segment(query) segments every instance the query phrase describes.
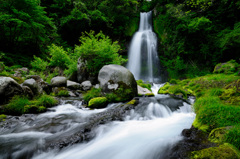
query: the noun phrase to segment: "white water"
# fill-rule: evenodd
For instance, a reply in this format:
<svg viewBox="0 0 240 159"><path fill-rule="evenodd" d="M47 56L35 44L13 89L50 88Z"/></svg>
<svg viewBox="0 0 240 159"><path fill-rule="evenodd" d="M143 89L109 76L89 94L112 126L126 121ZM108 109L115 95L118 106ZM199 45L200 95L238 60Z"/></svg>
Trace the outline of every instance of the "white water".
<svg viewBox="0 0 240 159"><path fill-rule="evenodd" d="M157 39L156 35L152 30L152 13L151 11L149 12L140 14L140 21L139 28L138 32L135 33L132 39L128 54L128 62L127 67L133 74L136 80L141 79L142 79L146 81L153 82L157 82L161 81L159 74L159 60L157 52Z"/></svg>
<svg viewBox="0 0 240 159"><path fill-rule="evenodd" d="M80 144L67 148L61 152L55 151L40 154L34 157L34 159L63 159L67 158L76 159L146 159L156 159L163 158L173 145L177 142L182 139L181 135L181 131L186 128L190 128L192 123L195 116L191 111L191 106L185 103L183 107L175 112L171 112L169 108L160 104L151 102L141 111L130 110L132 111L127 117L126 115L125 121L115 121L108 124L103 125L99 126L96 130L97 137L91 141L87 143Z"/></svg>

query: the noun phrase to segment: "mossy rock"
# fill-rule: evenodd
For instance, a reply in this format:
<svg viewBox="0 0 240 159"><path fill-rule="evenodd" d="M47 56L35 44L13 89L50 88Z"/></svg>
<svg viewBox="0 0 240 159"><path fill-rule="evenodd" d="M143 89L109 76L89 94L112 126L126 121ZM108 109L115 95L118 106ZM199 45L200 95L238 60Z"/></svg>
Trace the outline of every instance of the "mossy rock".
<svg viewBox="0 0 240 159"><path fill-rule="evenodd" d="M5 121L6 117L6 115L2 114L0 116L0 122Z"/></svg>
<svg viewBox="0 0 240 159"><path fill-rule="evenodd" d="M140 87L146 88L150 91L152 92L151 87L152 87L151 84L147 83L145 83L141 80L137 80L136 83L137 81L137 85L142 86Z"/></svg>
<svg viewBox="0 0 240 159"><path fill-rule="evenodd" d="M226 134L227 130L228 130L232 127L221 127L219 128L213 129L209 135L209 139L211 142L218 143L223 143L224 141L224 135Z"/></svg>
<svg viewBox="0 0 240 159"><path fill-rule="evenodd" d="M230 60L232 61L229 61L225 63L220 63L215 66L213 73L218 73L231 74L237 72L239 68L239 64L234 60Z"/></svg>
<svg viewBox="0 0 240 159"><path fill-rule="evenodd" d="M197 151L193 151L191 154L191 159L239 159L240 157L239 150L236 149L233 145L225 143L226 144L221 145L218 147L212 147L204 149Z"/></svg>
<svg viewBox="0 0 240 159"><path fill-rule="evenodd" d="M151 97L155 96L154 93L148 93L144 95L147 97Z"/></svg>
<svg viewBox="0 0 240 159"><path fill-rule="evenodd" d="M46 107L42 106L31 105L27 105L25 106L24 107L24 113L32 114L41 113L46 111Z"/></svg>
<svg viewBox="0 0 240 159"><path fill-rule="evenodd" d="M132 105L136 105L137 103L138 102L134 99L130 101L126 104Z"/></svg>
<svg viewBox="0 0 240 159"><path fill-rule="evenodd" d="M105 97L95 97L97 98L92 98L89 102L88 107L93 108L102 108L106 107L108 103L108 99Z"/></svg>
<svg viewBox="0 0 240 159"><path fill-rule="evenodd" d="M202 131L205 132L207 132L209 130L209 126L204 124L202 124L198 121L197 117L196 117L192 125L196 128L197 128Z"/></svg>
<svg viewBox="0 0 240 159"><path fill-rule="evenodd" d="M163 85L165 86L163 86L158 90L158 94L167 94L170 92L168 90L170 86L170 84L171 83L167 82Z"/></svg>

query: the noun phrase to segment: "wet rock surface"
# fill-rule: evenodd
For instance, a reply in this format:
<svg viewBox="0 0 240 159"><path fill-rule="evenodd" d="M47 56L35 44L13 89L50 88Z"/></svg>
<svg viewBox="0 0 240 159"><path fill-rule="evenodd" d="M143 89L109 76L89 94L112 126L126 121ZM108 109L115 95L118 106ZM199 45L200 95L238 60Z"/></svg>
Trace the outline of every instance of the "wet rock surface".
<svg viewBox="0 0 240 159"><path fill-rule="evenodd" d="M192 151L196 151L211 147L217 146L217 144L212 142L208 141L208 134L203 132L203 131L197 129L192 126L190 129L185 129L182 131L182 135L184 138L173 147L167 158L172 159L188 159L190 158L190 154Z"/></svg>

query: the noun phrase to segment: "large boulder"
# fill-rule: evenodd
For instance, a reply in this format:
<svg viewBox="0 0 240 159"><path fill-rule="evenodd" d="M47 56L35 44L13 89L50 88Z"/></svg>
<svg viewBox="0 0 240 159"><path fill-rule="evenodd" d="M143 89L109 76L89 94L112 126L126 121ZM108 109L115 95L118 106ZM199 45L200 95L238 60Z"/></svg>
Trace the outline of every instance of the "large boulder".
<svg viewBox="0 0 240 159"><path fill-rule="evenodd" d="M20 95L24 93L23 88L13 79L9 77L0 77L0 104L1 104L8 101L9 99L15 95Z"/></svg>
<svg viewBox="0 0 240 159"><path fill-rule="evenodd" d="M33 78L25 80L23 84L21 85L29 87L32 91L34 94L34 95L38 95L42 93L42 89L38 84L36 81L37 80L35 80Z"/></svg>
<svg viewBox="0 0 240 159"><path fill-rule="evenodd" d="M110 64L111 65L106 65L102 67L102 68L99 72L98 76L98 80L100 84L100 88L102 89L103 93L113 93L117 95L118 101L125 101L131 99L136 96L137 96L138 91L137 90L137 84L133 75L129 70L124 67L123 66Z"/></svg>
<svg viewBox="0 0 240 159"><path fill-rule="evenodd" d="M51 79L51 83L52 87L66 87L67 85L67 81L66 77L60 76L56 76L58 77L55 77Z"/></svg>
<svg viewBox="0 0 240 159"><path fill-rule="evenodd" d="M82 61L82 59L80 58L78 59L77 68L77 80L79 83L83 83L82 82L87 80L89 76L89 74L87 70L86 62Z"/></svg>

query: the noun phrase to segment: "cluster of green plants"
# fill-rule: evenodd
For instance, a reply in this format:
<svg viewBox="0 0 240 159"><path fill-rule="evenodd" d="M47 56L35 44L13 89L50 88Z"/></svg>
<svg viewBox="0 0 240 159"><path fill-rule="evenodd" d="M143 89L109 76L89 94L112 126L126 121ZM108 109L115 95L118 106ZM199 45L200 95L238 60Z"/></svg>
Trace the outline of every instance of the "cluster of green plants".
<svg viewBox="0 0 240 159"><path fill-rule="evenodd" d="M105 65L110 64L120 64L118 65L124 64L127 60L123 58L118 54L120 47L117 41L113 42L109 37L100 32L96 34L93 30L88 33L83 33L80 39L81 45L75 47L74 52L69 49L65 50L63 47L52 44L52 45L48 47L49 51L49 57L45 59L38 57L34 56L34 60L31 63L32 68L36 71L31 73L39 73L42 78L48 82L55 75L59 75L59 70L56 70L58 68L63 71L66 76L70 76L77 71L77 64L79 56L83 62L86 62L86 69L92 76L96 76L101 68ZM52 72L48 71L50 67L56 69Z"/></svg>
<svg viewBox="0 0 240 159"><path fill-rule="evenodd" d="M39 97L34 98L36 99L30 100L26 97L22 96L15 96L11 99L9 103L3 107L2 113L7 114L15 115L19 115L27 113L40 113L45 112L47 108L54 106L59 102L54 98L48 95L42 95Z"/></svg>
<svg viewBox="0 0 240 159"><path fill-rule="evenodd" d="M193 78L197 76L205 75L213 71L212 69L217 63L227 61L234 58L238 63L240 56L238 53L240 49L240 42L239 38L240 34L239 30L240 28L240 18L236 16L240 9L240 3L237 1L231 1L221 0L217 1L205 0L185 0L181 1L167 0L153 0L150 2L155 4L154 13L154 30L157 34L159 39L159 51L161 64L165 66L169 74L170 78Z"/></svg>

